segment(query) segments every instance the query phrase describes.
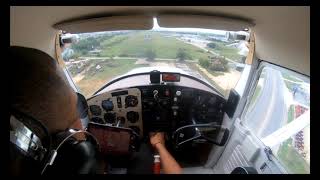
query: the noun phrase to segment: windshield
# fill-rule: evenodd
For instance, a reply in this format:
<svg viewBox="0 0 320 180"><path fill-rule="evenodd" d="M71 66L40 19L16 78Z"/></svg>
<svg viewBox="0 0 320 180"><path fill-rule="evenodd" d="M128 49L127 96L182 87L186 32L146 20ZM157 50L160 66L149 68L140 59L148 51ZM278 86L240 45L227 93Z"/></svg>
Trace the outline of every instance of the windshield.
<svg viewBox="0 0 320 180"><path fill-rule="evenodd" d="M158 26L155 19L155 26L152 30L115 31L75 34L66 34L61 38L72 36L74 40L69 44L64 44L62 54L68 70L72 77L74 82L87 99L90 96L108 82L115 78L131 71L138 72L140 67L154 67L154 69L164 69L177 68L188 74L205 81L218 89L224 96L228 96L230 89L235 87L240 77L248 51L247 40L250 34L244 31L238 32L190 28L163 28ZM234 37L245 37L240 40Z"/></svg>

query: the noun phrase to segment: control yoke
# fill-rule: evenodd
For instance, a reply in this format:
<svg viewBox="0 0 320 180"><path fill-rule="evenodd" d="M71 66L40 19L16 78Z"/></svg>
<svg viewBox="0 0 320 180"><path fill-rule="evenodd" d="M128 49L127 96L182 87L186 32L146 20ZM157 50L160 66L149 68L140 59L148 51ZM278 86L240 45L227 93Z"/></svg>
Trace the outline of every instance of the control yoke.
<svg viewBox="0 0 320 180"><path fill-rule="evenodd" d="M198 124L194 124L183 126L174 131L172 135L172 138L177 149L179 146L188 142L197 141L203 141L218 145L219 146L224 146L229 136L229 130L226 128L215 123Z"/></svg>

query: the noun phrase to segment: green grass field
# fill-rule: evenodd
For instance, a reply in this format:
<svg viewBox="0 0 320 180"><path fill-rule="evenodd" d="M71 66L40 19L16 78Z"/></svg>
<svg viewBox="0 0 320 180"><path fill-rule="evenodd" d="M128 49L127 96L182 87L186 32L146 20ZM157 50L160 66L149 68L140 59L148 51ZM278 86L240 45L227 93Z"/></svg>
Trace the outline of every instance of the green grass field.
<svg viewBox="0 0 320 180"><path fill-rule="evenodd" d="M287 123L289 123L294 120L294 105L290 105L288 113L288 119Z"/></svg>
<svg viewBox="0 0 320 180"><path fill-rule="evenodd" d="M122 35L120 36L116 36L101 43L101 49L103 49L101 56L108 56L112 55L116 56L141 57L145 57L145 53L148 49L152 49L156 54L156 58L162 58L175 59L179 48L185 49L189 55L191 59L207 58L210 54L192 45L184 43L172 37L166 37L157 32L144 31L142 32L135 32L131 34Z"/></svg>
<svg viewBox="0 0 320 180"><path fill-rule="evenodd" d="M173 37L168 37L158 32L150 31L135 31L130 33L112 36L105 38L100 38L97 48L102 50L98 56L107 57L112 57L116 56L121 57L129 57L146 58L146 53L151 50L156 53L156 58L172 59L176 60L178 51L183 48L186 55L186 59L191 60L207 59L211 54L193 45L185 43ZM101 86L115 77L123 74L135 68L144 66L142 65L135 65L136 60L120 59L113 60L109 59L104 61L98 60L91 60L81 68L71 67L70 70L73 76L76 76L78 73L83 72L84 68L89 70L81 75L85 77L78 82L76 82L86 97L90 96L95 91L101 87ZM232 53L238 53L233 49L226 47L224 42L217 42L219 45L218 51L230 58ZM100 65L102 69L96 69L96 65ZM209 72L218 76L218 72ZM214 83L210 79L210 83Z"/></svg>
<svg viewBox="0 0 320 180"><path fill-rule="evenodd" d="M310 173L310 167L300 154L295 150L292 144L292 139L290 138L281 145L277 154L278 157L281 162L289 173L300 174L305 174Z"/></svg>

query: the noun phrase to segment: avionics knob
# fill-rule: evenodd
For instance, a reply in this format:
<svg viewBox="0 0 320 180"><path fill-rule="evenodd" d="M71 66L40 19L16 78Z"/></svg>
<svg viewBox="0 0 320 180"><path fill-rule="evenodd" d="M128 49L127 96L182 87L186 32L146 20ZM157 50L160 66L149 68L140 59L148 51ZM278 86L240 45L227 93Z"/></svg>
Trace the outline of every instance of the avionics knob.
<svg viewBox="0 0 320 180"><path fill-rule="evenodd" d="M175 109L173 112L174 117L175 116L177 116L177 111Z"/></svg>
<svg viewBox="0 0 320 180"><path fill-rule="evenodd" d="M176 95L179 96L181 95L181 91L176 91Z"/></svg>
<svg viewBox="0 0 320 180"><path fill-rule="evenodd" d="M177 96L176 98L175 96L173 99L174 102L177 102L178 100Z"/></svg>

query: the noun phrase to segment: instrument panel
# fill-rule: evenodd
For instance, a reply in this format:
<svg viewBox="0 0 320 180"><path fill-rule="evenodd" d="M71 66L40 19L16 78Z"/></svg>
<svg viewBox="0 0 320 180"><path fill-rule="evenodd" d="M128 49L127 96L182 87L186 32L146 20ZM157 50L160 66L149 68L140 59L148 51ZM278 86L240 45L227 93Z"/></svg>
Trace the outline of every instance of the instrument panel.
<svg viewBox="0 0 320 180"><path fill-rule="evenodd" d="M133 129L134 131L142 137L143 133L142 111L141 96L141 91L137 88L130 88L126 89L122 89L104 93L94 97L88 100L89 112L90 119L92 122L120 127L124 127Z"/></svg>
<svg viewBox="0 0 320 180"><path fill-rule="evenodd" d="M150 85L146 86L141 86L102 93L88 100L89 112L90 121L97 123L120 127L130 128L136 132L142 138L150 132L155 132L160 131L170 133L174 131L179 127L196 123L198 124L215 122L217 125L221 125L225 108L226 100L220 96L206 91L193 88L177 86L157 85ZM197 120L195 123L193 119Z"/></svg>
<svg viewBox="0 0 320 180"><path fill-rule="evenodd" d="M153 132L160 131L170 133L183 126L192 124L215 123L221 125L223 118L226 101L224 98L210 92L193 88L179 86L157 85L151 86L143 86L139 87L142 94L142 110L144 130L145 132ZM197 122L192 122L194 118Z"/></svg>

